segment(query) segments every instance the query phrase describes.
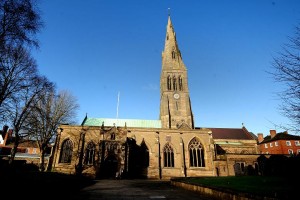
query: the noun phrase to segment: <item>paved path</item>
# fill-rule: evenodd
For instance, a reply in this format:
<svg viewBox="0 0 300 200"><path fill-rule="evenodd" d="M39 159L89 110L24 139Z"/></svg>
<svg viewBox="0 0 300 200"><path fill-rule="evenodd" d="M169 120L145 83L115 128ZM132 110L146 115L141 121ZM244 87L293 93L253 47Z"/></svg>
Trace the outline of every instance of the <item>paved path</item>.
<svg viewBox="0 0 300 200"><path fill-rule="evenodd" d="M150 180L97 180L95 184L87 187L81 190L80 195L75 196L75 199L80 200L87 200L106 199L111 200L116 199L120 200L139 199L172 199L199 200L208 200L212 198L205 197L200 194L195 192L189 191L170 185L170 181Z"/></svg>

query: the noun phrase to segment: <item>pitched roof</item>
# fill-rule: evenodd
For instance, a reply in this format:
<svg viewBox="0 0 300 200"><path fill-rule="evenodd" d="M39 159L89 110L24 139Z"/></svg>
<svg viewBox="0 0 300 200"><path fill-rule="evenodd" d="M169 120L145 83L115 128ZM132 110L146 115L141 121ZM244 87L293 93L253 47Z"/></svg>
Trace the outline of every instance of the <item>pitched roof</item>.
<svg viewBox="0 0 300 200"><path fill-rule="evenodd" d="M270 135L266 136L262 142L259 144L263 143L272 142L270 141L285 140L300 140L300 136L292 135L285 133L287 132L283 132L281 133L277 133L272 139Z"/></svg>
<svg viewBox="0 0 300 200"><path fill-rule="evenodd" d="M125 123L127 127L142 128L161 128L161 120L150 120L132 119L123 119L105 118L89 118L87 117L83 120L82 125L85 126L101 126L103 122L105 126L125 126Z"/></svg>
<svg viewBox="0 0 300 200"><path fill-rule="evenodd" d="M252 133L248 132L248 130L244 127L242 128L207 128L210 129L212 131L212 135L214 139L234 139L239 140L237 139L244 140L255 140L256 138Z"/></svg>

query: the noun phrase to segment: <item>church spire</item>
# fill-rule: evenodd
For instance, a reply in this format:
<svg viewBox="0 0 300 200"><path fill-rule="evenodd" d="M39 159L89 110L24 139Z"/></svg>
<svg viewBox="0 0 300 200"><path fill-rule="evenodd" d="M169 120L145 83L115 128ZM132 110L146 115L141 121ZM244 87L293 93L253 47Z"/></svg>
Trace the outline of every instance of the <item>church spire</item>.
<svg viewBox="0 0 300 200"><path fill-rule="evenodd" d="M181 53L178 47L177 41L176 38L176 34L173 27L170 14L169 13L168 19L166 36L165 41L165 45L164 50L162 54L162 64L163 68L170 68L170 67L174 69L185 69L185 66L182 60Z"/></svg>
<svg viewBox="0 0 300 200"><path fill-rule="evenodd" d="M160 113L160 118L162 122L162 127L174 129L183 127L194 128L193 114L192 113L188 87L187 80L187 71L182 59L181 53L178 47L176 36L171 19L170 13L168 19L166 36L164 49L162 53L162 67L160 85L161 94Z"/></svg>

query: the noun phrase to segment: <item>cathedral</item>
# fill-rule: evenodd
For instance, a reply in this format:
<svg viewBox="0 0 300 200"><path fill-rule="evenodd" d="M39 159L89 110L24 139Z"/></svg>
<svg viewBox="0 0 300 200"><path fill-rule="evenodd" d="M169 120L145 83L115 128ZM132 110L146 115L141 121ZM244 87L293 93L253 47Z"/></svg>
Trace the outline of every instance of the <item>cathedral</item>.
<svg viewBox="0 0 300 200"><path fill-rule="evenodd" d="M64 173L81 174L98 178L143 178L168 179L172 177L215 176L229 176L244 172L247 166L257 167L256 159L258 150L256 137L245 128L223 128L195 127L189 90L187 69L183 61L170 15L168 17L164 48L162 54L162 68L160 78L160 113L158 120L128 119L92 118L86 116L80 125L63 125L59 127L53 154L52 170Z"/></svg>

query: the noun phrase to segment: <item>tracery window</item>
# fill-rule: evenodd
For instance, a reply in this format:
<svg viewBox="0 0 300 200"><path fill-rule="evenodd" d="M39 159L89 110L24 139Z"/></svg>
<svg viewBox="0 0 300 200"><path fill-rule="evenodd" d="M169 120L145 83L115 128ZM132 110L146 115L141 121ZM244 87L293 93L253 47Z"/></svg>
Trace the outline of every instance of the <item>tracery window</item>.
<svg viewBox="0 0 300 200"><path fill-rule="evenodd" d="M190 166L193 167L205 167L204 155L204 151L203 147L201 143L197 138L193 138L190 142L188 150L189 148L190 162Z"/></svg>
<svg viewBox="0 0 300 200"><path fill-rule="evenodd" d="M60 156L59 163L71 163L73 149L73 145L70 139L65 140L63 143L62 143Z"/></svg>
<svg viewBox="0 0 300 200"><path fill-rule="evenodd" d="M90 165L94 164L95 156L95 144L93 142L89 142L87 146L85 152L84 164L86 165Z"/></svg>
<svg viewBox="0 0 300 200"><path fill-rule="evenodd" d="M167 143L164 148L163 151L164 158L163 156L164 163L164 167L174 167L174 153L173 148L169 145L171 144Z"/></svg>
<svg viewBox="0 0 300 200"><path fill-rule="evenodd" d="M182 91L183 89L182 81L182 77L180 75L178 78L179 86L179 90Z"/></svg>
<svg viewBox="0 0 300 200"><path fill-rule="evenodd" d="M170 74L167 78L167 86L168 90L171 90L172 89L171 80Z"/></svg>

